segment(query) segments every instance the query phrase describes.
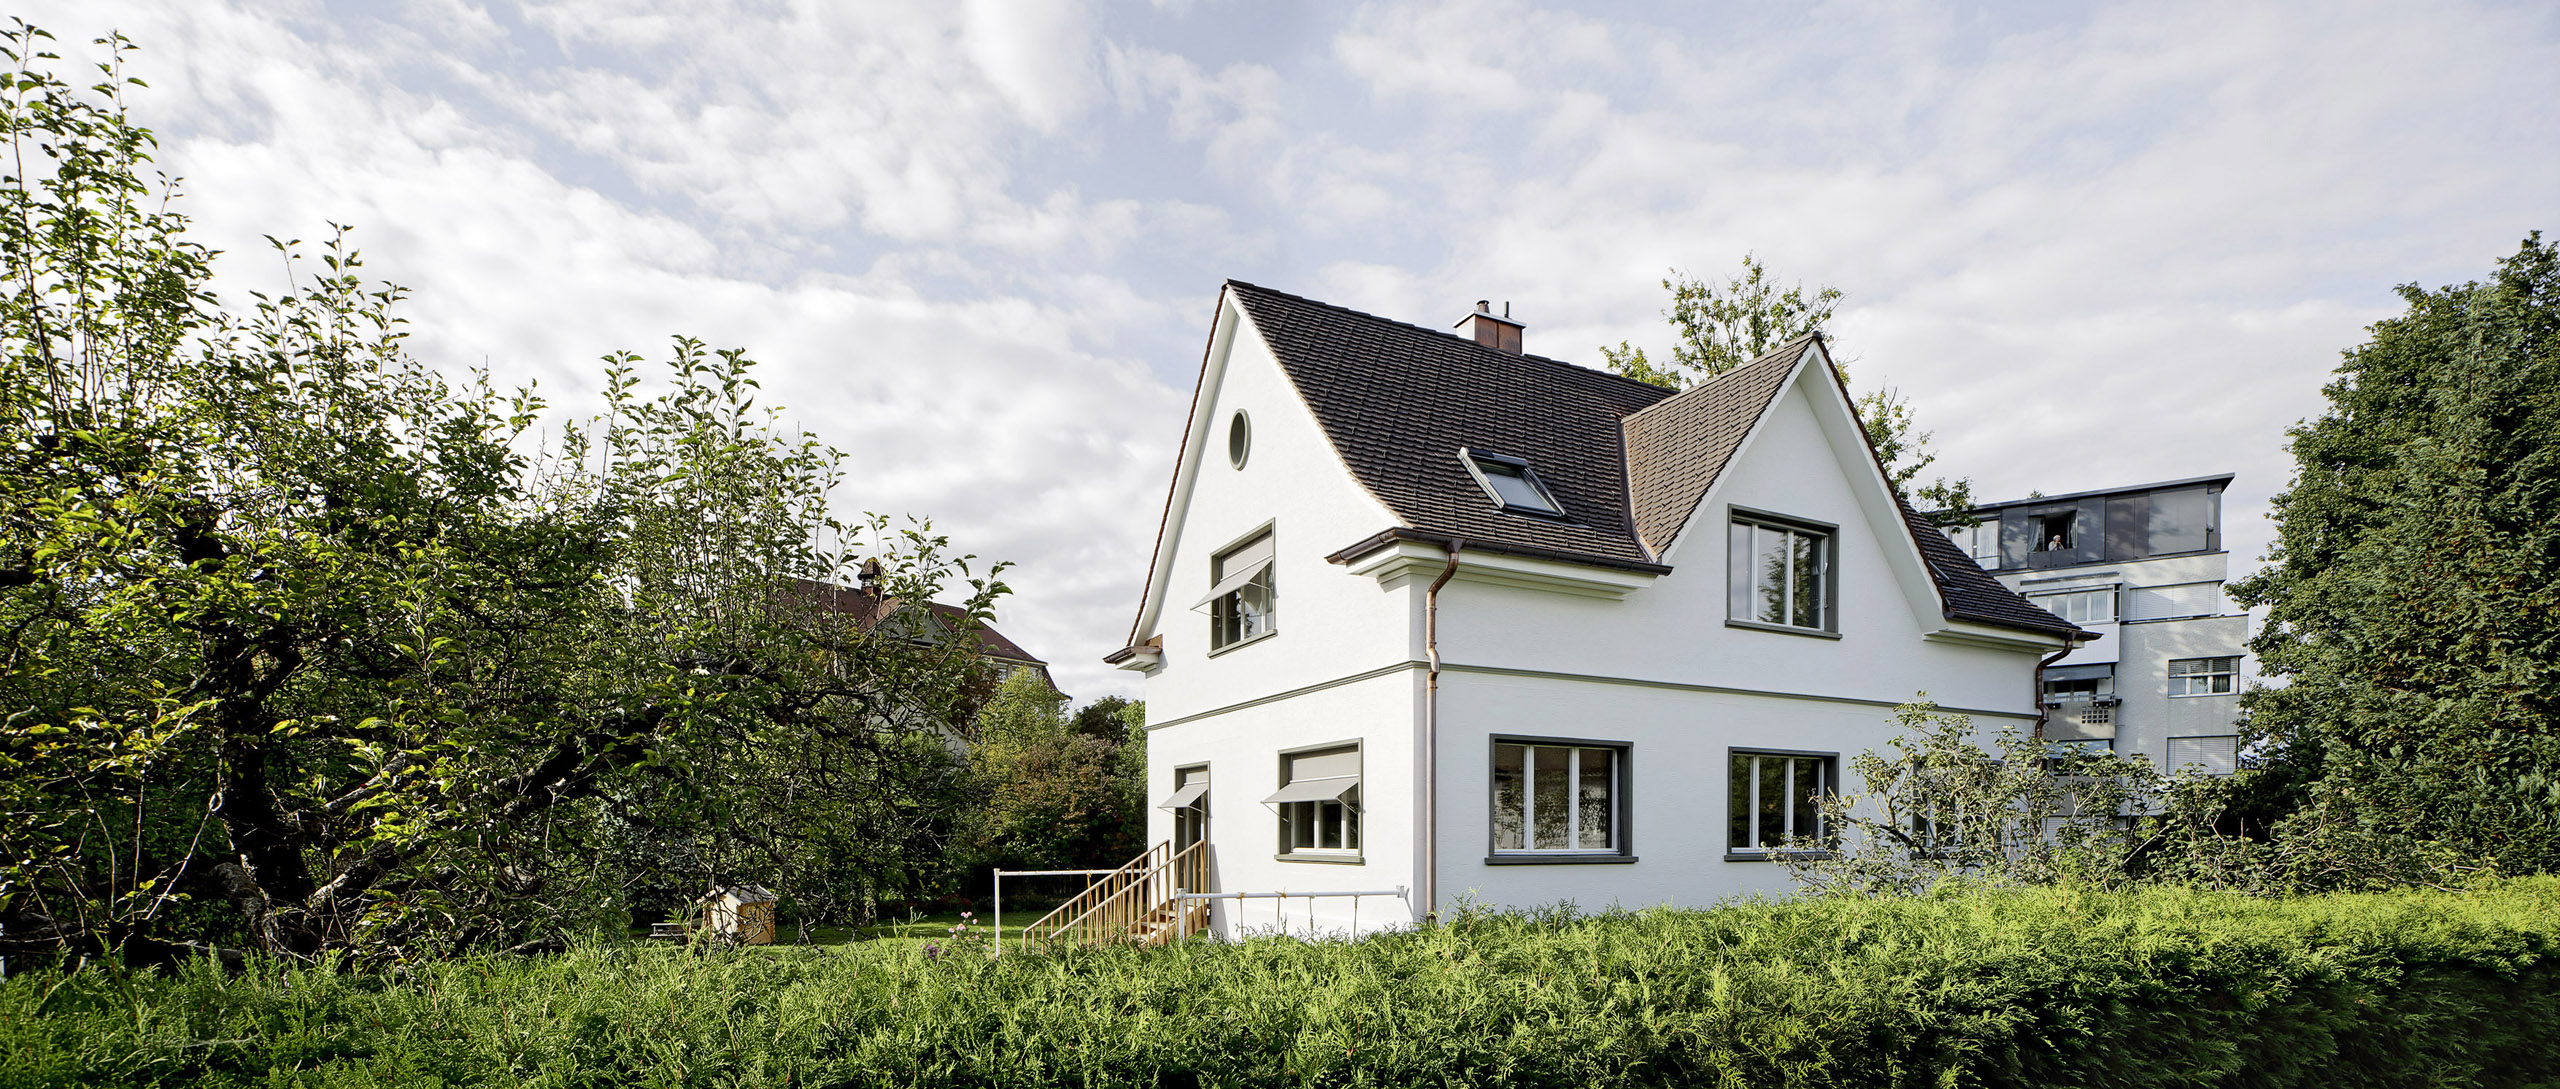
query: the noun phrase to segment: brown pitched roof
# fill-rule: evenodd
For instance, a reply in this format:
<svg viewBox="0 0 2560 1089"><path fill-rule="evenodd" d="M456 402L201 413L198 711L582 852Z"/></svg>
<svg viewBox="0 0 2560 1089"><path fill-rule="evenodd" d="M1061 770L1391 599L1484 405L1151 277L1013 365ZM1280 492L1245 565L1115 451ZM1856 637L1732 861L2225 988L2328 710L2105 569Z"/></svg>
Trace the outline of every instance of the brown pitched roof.
<svg viewBox="0 0 2560 1089"><path fill-rule="evenodd" d="M903 599L882 597L871 591L811 580L794 579L791 590L811 603L828 610L849 615L867 632L894 610L906 604ZM1046 675L1046 662L1034 656L989 625L981 624L968 629L982 655L1041 668ZM927 602L926 607L932 615L953 629L967 627L967 613L958 607L936 602Z"/></svg>
<svg viewBox="0 0 2560 1089"><path fill-rule="evenodd" d="M1815 340L1810 334L1681 394L1555 359L1501 352L1467 339L1236 281L1226 285L1358 481L1404 523L1336 555L1345 559L1392 538L1464 539L1469 547L1607 566L1666 572L1660 558ZM2081 630L2008 591L1904 506L1905 520L1952 618L2059 635ZM1526 459L1566 512L1561 520L1504 512L1483 493L1458 454L1462 447Z"/></svg>
<svg viewBox="0 0 2560 1089"><path fill-rule="evenodd" d="M1949 618L2065 635L2085 630L2029 602L1995 579L1942 532L1929 525L1907 502L1897 497L1902 515L1937 584Z"/></svg>
<svg viewBox="0 0 2560 1089"><path fill-rule="evenodd" d="M1623 428L1636 530L1645 546L1656 556L1665 552L1816 338L1807 334L1750 363L1720 375L1625 418Z"/></svg>

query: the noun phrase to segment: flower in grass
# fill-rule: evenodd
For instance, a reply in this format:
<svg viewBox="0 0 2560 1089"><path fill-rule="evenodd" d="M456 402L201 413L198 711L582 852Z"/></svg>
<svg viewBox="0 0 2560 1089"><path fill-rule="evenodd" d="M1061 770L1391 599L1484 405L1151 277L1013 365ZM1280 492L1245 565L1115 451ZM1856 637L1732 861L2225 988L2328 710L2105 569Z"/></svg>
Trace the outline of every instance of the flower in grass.
<svg viewBox="0 0 2560 1089"><path fill-rule="evenodd" d="M938 958L941 952L940 948L937 944L931 943L927 943L922 950L923 955L929 960Z"/></svg>

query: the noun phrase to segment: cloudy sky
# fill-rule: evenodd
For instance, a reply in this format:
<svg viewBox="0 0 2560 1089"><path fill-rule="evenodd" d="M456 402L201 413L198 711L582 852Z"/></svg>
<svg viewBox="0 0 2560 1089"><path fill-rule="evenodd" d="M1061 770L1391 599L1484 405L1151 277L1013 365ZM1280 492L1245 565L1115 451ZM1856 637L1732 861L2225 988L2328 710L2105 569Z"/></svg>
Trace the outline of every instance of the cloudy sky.
<svg viewBox="0 0 2560 1089"><path fill-rule="evenodd" d="M1017 561L1001 623L1081 699L1135 687L1097 661L1127 632L1220 279L1245 279L1417 323L1452 321L1475 298L1507 299L1537 353L1594 363L1600 343L1666 344L1658 281L1669 267L1722 274L1753 250L1775 271L1848 293L1835 333L1858 382L1904 389L1951 467L1988 500L2232 470L2230 537L2242 567L2266 546L2265 500L2285 484L2284 427L2319 409L2319 386L2364 325L2395 310L2392 285L2474 280L2531 229L2560 230L2560 11L2547 4L2151 2L2127 5L1328 3L915 3L408 0L378 4L39 0L16 10L72 46L115 28L141 43L139 113L157 130L232 295L279 282L259 236L318 237L332 220L356 225L372 273L413 287L416 349L436 363L541 383L566 410L592 404L599 354L691 334L762 359L769 398L850 457L843 508L928 515L970 552Z"/></svg>

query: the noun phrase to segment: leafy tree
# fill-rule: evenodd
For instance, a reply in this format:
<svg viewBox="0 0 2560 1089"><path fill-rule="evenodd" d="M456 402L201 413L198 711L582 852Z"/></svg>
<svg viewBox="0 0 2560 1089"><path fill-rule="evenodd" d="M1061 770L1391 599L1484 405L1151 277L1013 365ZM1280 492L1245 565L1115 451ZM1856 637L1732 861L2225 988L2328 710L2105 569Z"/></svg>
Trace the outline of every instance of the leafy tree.
<svg viewBox="0 0 2560 1089"><path fill-rule="evenodd" d="M1986 750L1968 716L1944 713L1925 700L1898 707L1895 720L1903 729L1884 752L1868 751L1850 761L1857 790L1842 790L1820 800L1827 836L1801 838L1781 858L1800 881L1813 889L1857 895L1906 895L1924 892L1950 881L1999 884L2119 884L2132 880L2134 858L2166 827L2160 818L2176 781L2151 769L2146 762L2113 754L2059 753L2011 728L2000 731ZM2149 815L2128 829L2119 820L2128 813Z"/></svg>
<svg viewBox="0 0 2560 1089"><path fill-rule="evenodd" d="M979 716L970 760L980 779L984 806L974 832L973 867L1060 869L1117 865L1137 853L1144 839L1143 739L1128 741L1129 712L1140 705L1109 697L1070 715L1065 696L1051 689L1039 673L1020 671L999 688Z"/></svg>
<svg viewBox="0 0 2560 1089"><path fill-rule="evenodd" d="M1661 283L1672 299L1664 314L1676 332L1670 361L1656 364L1643 349L1625 342L1600 348L1607 368L1625 377L1678 391L1725 373L1808 333L1825 333L1843 292L1827 285L1807 296L1801 283L1781 288L1751 253L1744 254L1742 273L1718 285L1673 270ZM1919 430L1906 398L1896 388L1884 387L1856 397L1854 406L1894 490L1938 522L1954 522L1974 505L1969 478L1918 480L1919 474L1937 460L1927 447L1934 434ZM1848 372L1834 359L1844 384Z"/></svg>
<svg viewBox="0 0 2560 1089"><path fill-rule="evenodd" d="M2560 499L2560 253L2534 233L2484 281L2439 288L2399 287L2406 311L2372 326L2325 389L2329 409L2290 431L2297 473L2273 506L2279 532L2264 570L2231 586L2234 598L2269 612L2253 648L2265 673L2285 682L2246 694L2247 731L2272 746L2255 804L2299 834L2344 835L2377 851L2429 844L2514 872L2560 869Z"/></svg>
<svg viewBox="0 0 2560 1089"><path fill-rule="evenodd" d="M751 361L679 340L663 393L643 397L630 355L609 360L609 412L544 452L532 443L539 398L447 383L404 353L398 288L366 285L342 231L319 250L317 273L235 312L205 289L213 255L186 239L172 184L146 178L153 140L125 111L124 39L110 37L99 83L76 87L49 74L45 33L19 22L7 35L0 117L16 155L0 190L0 741L0 953L56 948L164 955L189 938L297 955L348 948L400 956L555 942L564 931L621 921L630 829L707 828L754 838L781 766L829 801L882 800L857 777L815 776L851 753L897 767L934 723L966 720L980 694L973 642L903 606L858 619L814 600L856 547L885 555L891 600L920 603L966 579L966 623L980 622L1005 588L924 528L837 522L826 511L838 456L755 409ZM870 839L827 847L837 859L896 852ZM309 267L296 244L279 243L297 277Z"/></svg>
<svg viewBox="0 0 2560 1089"><path fill-rule="evenodd" d="M1669 362L1656 365L1641 348L1625 343L1600 349L1609 369L1630 378L1671 389L1682 389L1736 368L1795 338L1824 329L1843 293L1826 285L1807 298L1800 283L1781 289L1752 253L1742 257L1743 272L1718 286L1674 270L1661 283L1671 296L1671 307L1663 312L1677 333Z"/></svg>

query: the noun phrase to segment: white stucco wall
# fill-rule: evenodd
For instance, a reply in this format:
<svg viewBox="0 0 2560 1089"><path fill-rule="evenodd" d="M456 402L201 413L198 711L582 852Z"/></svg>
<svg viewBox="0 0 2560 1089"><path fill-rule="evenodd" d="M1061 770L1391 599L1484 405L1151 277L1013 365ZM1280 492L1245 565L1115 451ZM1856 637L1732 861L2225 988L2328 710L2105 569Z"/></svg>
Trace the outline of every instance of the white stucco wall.
<svg viewBox="0 0 2560 1089"><path fill-rule="evenodd" d="M1204 447L1187 495L1180 498L1162 606L1151 632L1163 637L1163 664L1148 675L1150 842L1171 839L1172 815L1151 805L1171 792L1175 767L1211 764L1210 833L1220 891L1389 888L1413 883L1417 679L1410 670L1419 588L1381 589L1374 579L1352 576L1323 557L1398 523L1350 474L1278 364L1241 314L1230 307L1222 319L1239 323L1223 355L1210 359L1208 392L1193 441ZM1339 742L1360 742L1364 761L1364 849L1357 865L1276 860L1278 814L1260 801L1277 789L1280 751ZM1221 549L1267 523L1274 529L1276 606L1274 634L1212 654L1207 613L1189 608L1211 588L1211 559ZM1236 470L1227 459L1228 423L1239 409L1248 415L1253 437L1246 465ZM1411 911L1394 901L1363 901L1358 907L1361 928L1410 921ZM1275 905L1259 900L1240 908L1245 927L1269 926ZM1237 904L1220 903L1216 925L1229 933L1239 917ZM1350 905L1330 900L1318 908L1350 922ZM1303 933L1307 904L1298 901L1288 913ZM1336 929L1319 914L1319 929Z"/></svg>
<svg viewBox="0 0 2560 1089"><path fill-rule="evenodd" d="M1412 802L1418 777L1416 729L1420 679L1412 670L1401 671L1212 716L1149 734L1150 797L1160 799L1173 790L1174 769L1206 763L1210 769L1209 838L1216 891L1383 890L1416 884L1417 830ZM1261 801L1280 787L1280 754L1291 750L1345 743L1361 745L1363 782L1362 847L1357 859L1313 861L1280 857L1278 815ZM1363 897L1356 906L1349 900L1294 901L1284 906L1291 932L1307 933L1312 908L1317 933L1406 925L1414 918L1409 901ZM1284 905L1257 900L1213 904L1213 924L1221 934L1273 927ZM1155 809L1150 816L1151 839L1170 839L1170 814Z"/></svg>
<svg viewBox="0 0 2560 1089"><path fill-rule="evenodd" d="M1206 446L1187 497L1180 498L1162 605L1152 632L1163 637L1163 665L1146 680L1149 721L1160 723L1402 662L1409 657L1410 606L1401 594L1381 593L1373 580L1351 579L1323 557L1398 523L1353 477L1249 322L1240 326L1224 359L1210 360L1212 389L1193 442ZM1209 615L1191 607L1210 590L1213 555L1266 523L1274 527L1276 618L1274 635L1211 655ZM1229 420L1241 409L1252 423L1251 452L1243 469L1232 468L1226 455ZM1244 321L1231 307L1227 320Z"/></svg>

